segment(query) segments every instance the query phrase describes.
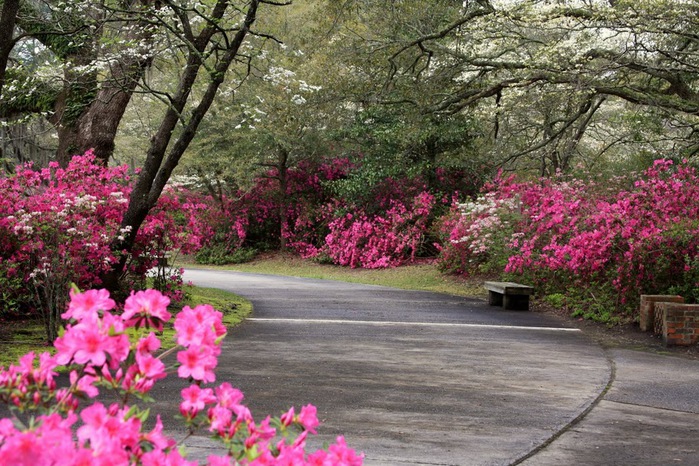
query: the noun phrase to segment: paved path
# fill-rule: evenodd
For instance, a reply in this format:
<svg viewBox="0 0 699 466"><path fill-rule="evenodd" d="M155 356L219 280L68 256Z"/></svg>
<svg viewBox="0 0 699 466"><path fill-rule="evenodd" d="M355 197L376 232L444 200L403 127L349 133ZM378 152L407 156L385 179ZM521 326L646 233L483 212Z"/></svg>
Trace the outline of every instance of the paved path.
<svg viewBox="0 0 699 466"><path fill-rule="evenodd" d="M665 406L650 393L638 389L644 385L650 361L637 360L634 352L607 353L576 329L567 328L557 319L534 313L505 311L475 300L425 292L415 292L337 282L262 275L188 270L184 278L198 284L233 291L253 301L254 316L228 334L219 365L218 382L227 381L242 389L255 417L310 403L317 405L322 424L314 447L343 433L351 446L366 453L366 465L459 465L560 464L627 464L628 454L618 463L591 456L582 445L595 440L597 450L619 449L618 440L608 436L610 424L629 439L630 410L649 420L671 412L667 422L683 421L666 435L696 439L671 454L674 464L699 464L696 448L699 395L687 404L683 390L696 385L697 364L687 360L685 383L674 387L675 401ZM171 407L180 387L162 387L161 408ZM197 438L189 441L190 450L203 457L210 451L208 442ZM642 453L652 450L654 446L635 435L636 444L643 444ZM649 422L648 436L656 434ZM646 464L672 464L664 461Z"/></svg>

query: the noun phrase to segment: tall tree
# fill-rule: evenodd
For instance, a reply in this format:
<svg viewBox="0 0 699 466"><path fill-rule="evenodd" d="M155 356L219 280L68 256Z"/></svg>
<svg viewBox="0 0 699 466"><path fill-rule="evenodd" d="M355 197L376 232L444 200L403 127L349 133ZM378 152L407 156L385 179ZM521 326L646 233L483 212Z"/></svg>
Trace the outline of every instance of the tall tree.
<svg viewBox="0 0 699 466"><path fill-rule="evenodd" d="M104 278L106 286L116 289L139 229L198 130L199 126L233 67L238 77L238 86L249 74L255 56L256 40L269 40L273 35L251 29L263 7L285 6L291 2L272 0L215 0L204 2L164 0L155 1L141 0L106 2L38 2L23 0L16 16L21 38L41 44L40 50L50 50L50 57L64 72L49 74L49 87L35 90L43 98L29 99L3 94L0 112L5 117L50 108L59 136L59 161L66 164L70 154L92 148L105 164L113 152L116 130L131 97L135 92L146 93L164 105L156 130L150 140L143 165L135 181L130 200L121 223L123 234L113 239L112 250L122 253L121 259ZM183 64L172 80L150 80L145 73L148 67L180 59ZM26 58L19 56L18 65L7 69L15 74L13 84L33 84Z"/></svg>
<svg viewBox="0 0 699 466"><path fill-rule="evenodd" d="M398 59L408 62L432 63L433 74L447 67L458 78L432 100L431 110L435 112L458 113L473 107L487 99L496 100L508 93L518 93L520 89L531 89L544 99L555 92L564 103L567 96L586 95L577 110L552 118L571 130L566 145L579 141L591 119L590 112L606 105L614 105L617 97L631 104L659 109L675 119L678 115L695 128L699 111L698 75L699 59L699 8L696 3L679 0L605 1L586 2L571 0L560 2L525 1L521 2L464 2L461 18L425 34L416 34L412 40L395 43L388 77L416 75L410 66L400 65ZM541 128L551 136L561 132L544 121ZM604 100L588 100L594 95L612 97ZM561 138L547 137L548 141L555 143Z"/></svg>
<svg viewBox="0 0 699 466"><path fill-rule="evenodd" d="M322 66L324 45L309 40L313 35L313 7L316 2L295 3L292 7L277 10L261 19L257 26L276 33L285 39L283 43L269 39L250 69L250 76L245 86L239 88L236 80L224 82L222 97L214 105L211 112L218 117L205 120L201 128L201 136L192 146L183 163L186 173L193 175L217 198L222 191L229 195L239 192L237 188L247 186L256 177L269 177L276 181L281 247L285 248L288 206L296 201L288 196L289 170L301 162L330 155L330 132L340 117L337 106L328 101L329 87L316 85L326 81L326 71Z"/></svg>
<svg viewBox="0 0 699 466"><path fill-rule="evenodd" d="M1 96L5 80L5 76L10 54L14 45L15 40L14 35L16 20L20 5L20 0L3 0L0 12L0 94Z"/></svg>
<svg viewBox="0 0 699 466"><path fill-rule="evenodd" d="M261 5L281 6L289 3L270 0L252 0L236 5L227 0L215 0L206 11L203 4L195 7L184 6L176 2L163 2L163 6L156 12L152 20L155 25L170 26L167 30L176 32L170 38L180 40L186 63L172 92L165 92L161 94L168 104L159 126L151 140L142 169L135 183L127 210L121 223L124 234L123 239L116 238L112 244L114 251L130 251L140 227L149 212L153 208L175 168L192 141L203 119L213 103L219 89L224 82L229 68L238 60L245 71L249 70L251 57L242 52L247 36L259 34L252 29ZM108 287L115 287L128 259L128 254L123 254L120 262L114 265L112 272L104 278ZM175 134L179 123L179 131Z"/></svg>
<svg viewBox="0 0 699 466"><path fill-rule="evenodd" d="M355 78L357 91L365 90L363 103L399 106L430 121L434 116L468 115L482 127L481 148L492 157L493 149L505 149L506 141L521 140L523 146L501 151L499 163L525 158L538 163L538 171L550 172L573 165L571 156L601 145L586 136L602 122L600 117L613 108L633 114L632 106L644 106L670 129L685 153L695 153L697 145L698 82L699 50L699 9L696 3L682 0L603 1L589 0L495 2L487 0L458 2L436 1L427 8L424 3L410 0L389 3L364 0L328 3L336 25L334 40L345 53L337 54ZM362 50L366 61L355 59L352 50ZM522 99L533 107L512 105L513 100ZM518 119L504 113L508 110L521 112ZM541 114L533 119L527 113Z"/></svg>

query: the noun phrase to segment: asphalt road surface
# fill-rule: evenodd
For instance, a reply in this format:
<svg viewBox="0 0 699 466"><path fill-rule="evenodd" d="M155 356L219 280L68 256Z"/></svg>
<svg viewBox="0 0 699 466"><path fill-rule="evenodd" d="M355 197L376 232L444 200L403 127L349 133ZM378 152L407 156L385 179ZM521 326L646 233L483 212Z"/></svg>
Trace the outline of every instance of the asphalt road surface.
<svg viewBox="0 0 699 466"><path fill-rule="evenodd" d="M184 277L198 285L230 290L253 301L253 317L227 334L217 373L217 383L228 381L243 391L256 419L310 403L316 405L322 425L310 446L312 450L342 433L351 447L364 452L366 465L502 465L518 463L538 451L598 403L612 378L612 362L605 351L576 330L554 318L531 312L506 311L477 300L444 295L330 281L217 271L188 270ZM181 384L169 382L157 388L158 410L176 411ZM187 440L189 451L202 458L216 449L202 437Z"/></svg>

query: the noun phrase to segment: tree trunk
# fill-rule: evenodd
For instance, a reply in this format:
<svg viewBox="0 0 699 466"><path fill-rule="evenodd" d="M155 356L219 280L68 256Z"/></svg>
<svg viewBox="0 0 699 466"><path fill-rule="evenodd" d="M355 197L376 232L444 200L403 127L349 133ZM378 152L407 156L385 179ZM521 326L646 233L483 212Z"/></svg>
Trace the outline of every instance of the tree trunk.
<svg viewBox="0 0 699 466"><path fill-rule="evenodd" d="M94 101L78 121L75 142L79 154L89 149L93 149L97 161L106 167L114 151L115 146L114 142L118 126L129 103L138 80L142 77L147 65L133 64L126 76L120 77L116 82L112 81L103 85ZM75 154L59 153L59 163L63 164L65 158Z"/></svg>
<svg viewBox="0 0 699 466"><path fill-rule="evenodd" d="M229 67L238 54L239 50L255 19L260 0L252 0L249 5L244 22L219 56L217 62L209 74L210 81L199 102L192 110L184 128L168 151L174 130L181 117L195 83L198 74L203 65L202 57L214 34L220 31L215 24L222 19L230 5L228 0L218 0L214 8L209 25L190 41L194 48L190 50L189 56L176 91L156 133L151 140L144 164L132 191L128 206L121 223L121 228L129 231L120 239L116 238L112 241L111 248L121 258L102 279L104 286L111 290L118 289L119 280L124 272L128 259L128 255L135 243L136 236L151 209L154 207L173 171L193 139L201 121L208 111L224 78Z"/></svg>
<svg viewBox="0 0 699 466"><path fill-rule="evenodd" d="M96 95L85 106L77 118L63 112L59 126L59 147L57 153L57 160L62 167L66 167L74 155L93 149L97 162L106 166L114 151L116 134L118 127L135 89L152 60L148 58L139 58L137 53L122 57L110 67L109 76L96 90L96 81L92 92ZM142 24L138 27L130 28L132 32L123 39L148 43L152 36L152 32ZM67 97L62 103L64 109L76 103ZM89 88L78 81L78 90L84 86L84 92L89 92ZM76 95L72 88L67 93Z"/></svg>
<svg viewBox="0 0 699 466"><path fill-rule="evenodd" d="M288 166L289 152L285 149L280 147L278 152L277 171L279 186L279 195L280 241L280 249L283 251L287 249L286 231L288 226L288 204L287 199L288 177Z"/></svg>
<svg viewBox="0 0 699 466"><path fill-rule="evenodd" d="M6 71L9 60L9 56L14 46L13 36L14 32L16 19L19 9L19 0L4 0L0 17L0 94L1 96L5 80Z"/></svg>

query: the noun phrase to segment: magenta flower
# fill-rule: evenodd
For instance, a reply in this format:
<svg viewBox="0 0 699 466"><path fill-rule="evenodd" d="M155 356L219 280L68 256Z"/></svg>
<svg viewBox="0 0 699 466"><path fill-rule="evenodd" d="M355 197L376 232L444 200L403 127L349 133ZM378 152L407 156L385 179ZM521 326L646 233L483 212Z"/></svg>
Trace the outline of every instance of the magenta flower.
<svg viewBox="0 0 699 466"><path fill-rule="evenodd" d="M280 420L283 426L287 427L289 426L294 422L295 418L295 411L293 406L289 410L280 417Z"/></svg>
<svg viewBox="0 0 699 466"><path fill-rule="evenodd" d="M86 317L97 317L98 311L111 311L117 304L111 299L108 291L104 289L98 290L90 290L80 293L75 293L72 289L70 292L71 299L67 311L60 316L64 319L74 319L79 321Z"/></svg>
<svg viewBox="0 0 699 466"><path fill-rule="evenodd" d="M317 416L317 408L310 403L302 408L298 416L298 421L305 429L313 434L317 434L315 428L319 426L319 422Z"/></svg>
<svg viewBox="0 0 699 466"><path fill-rule="evenodd" d="M152 354L161 345L154 333L131 343L125 331L124 320L95 304L84 304L89 296L105 298L104 294L85 293L83 303L75 306L70 316L79 322L67 325L64 335L56 340L57 355L41 354L36 368L36 356L32 353L23 356L18 365L0 369L0 396L22 409L49 410L53 414L36 416L29 428L20 427L8 419L0 419L0 463L32 466L46 464L64 464L102 466L139 464L143 466L197 466L182 457L175 441L164 434L164 428L159 416L152 431L143 431L149 410L126 404L131 394L148 392L156 380L166 377L164 363ZM361 464L361 459L343 444L332 446L328 451L306 457L306 438L318 424L316 408L311 405L304 406L298 415L291 409L278 421L268 417L256 424L249 409L242 404L243 394L226 382L215 389L201 388L200 383L213 381L220 347L219 339L225 333L220 314L207 305L185 311L179 322L185 328L202 329L202 333L192 330L188 348L178 353L179 376L198 381L181 392L180 410L189 428L206 428L227 445L245 448L245 459L240 463L262 465L297 464L350 465ZM98 395L98 384L105 385L121 397L120 402L107 406L89 399ZM58 388L54 370L57 364L69 364L81 367L69 370L69 386ZM207 463L212 466L238 464L231 455L224 457L210 456ZM306 429L296 436L296 429L285 429L280 434L270 425L279 421L285 425L300 424ZM82 422L78 428L73 427L79 416ZM278 433L281 438L274 444L270 443ZM136 313L127 318L140 318Z"/></svg>
<svg viewBox="0 0 699 466"><path fill-rule="evenodd" d="M155 450L144 454L141 458L141 462L143 466L198 466L197 461L188 461L182 457L177 449L172 449L166 453L162 450Z"/></svg>
<svg viewBox="0 0 699 466"><path fill-rule="evenodd" d="M212 455L208 457L207 456L207 461L206 465L209 466L231 466L231 458L227 456L218 456Z"/></svg>
<svg viewBox="0 0 699 466"><path fill-rule="evenodd" d="M160 360L147 353L136 353L136 360L139 372L141 376L154 380L162 379L166 377L165 364Z"/></svg>
<svg viewBox="0 0 699 466"><path fill-rule="evenodd" d="M215 392L218 400L218 404L223 407L230 408L241 403L244 397L242 392L238 389L234 388L227 382L225 382L215 389Z"/></svg>
<svg viewBox="0 0 699 466"><path fill-rule="evenodd" d="M134 325L139 327L154 328L162 332L163 322L167 321L171 318L171 314L167 311L167 307L170 303L170 299L158 291L153 289L149 289L144 291L132 292L129 298L126 299L124 306L124 312L121 318L130 325Z"/></svg>
<svg viewBox="0 0 699 466"><path fill-rule="evenodd" d="M147 336L140 339L137 344L136 348L138 353L152 353L158 350L161 346L161 342L152 331Z"/></svg>
<svg viewBox="0 0 699 466"><path fill-rule="evenodd" d="M204 382L211 382L215 381L215 375L213 371L217 364L217 359L211 347L207 346L191 346L185 350L177 353L177 360L181 364L178 370L179 377L184 378L191 377L192 379Z"/></svg>
<svg viewBox="0 0 699 466"><path fill-rule="evenodd" d="M222 314L209 305L198 305L193 309L186 305L180 313L176 316L174 326L177 333L177 343L186 347L192 345L215 345L218 339L225 335L226 330L222 323Z"/></svg>
<svg viewBox="0 0 699 466"><path fill-rule="evenodd" d="M84 364L89 363L97 366L101 366L105 364L107 357L107 352L105 348L109 337L103 334L99 326L94 325L76 324L78 325L68 327L63 337L57 338L54 344L57 350L56 360L61 364L67 364L72 360L78 364Z"/></svg>
<svg viewBox="0 0 699 466"><path fill-rule="evenodd" d="M225 408L219 405L209 409L208 413L208 417L210 424L209 431L218 433L223 437L231 426L233 414L230 409Z"/></svg>
<svg viewBox="0 0 699 466"><path fill-rule="evenodd" d="M181 395L183 400L180 404L180 411L184 416L188 415L192 417L196 416L196 414L204 409L206 405L217 401L213 394L213 390L208 388L202 390L198 385L194 384L182 390Z"/></svg>

